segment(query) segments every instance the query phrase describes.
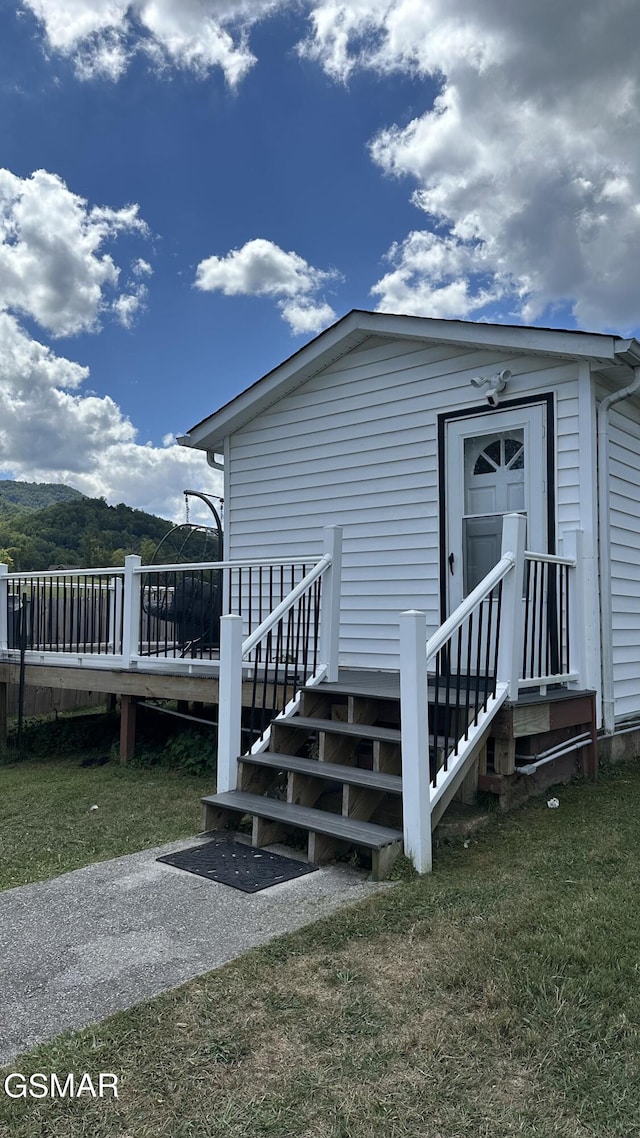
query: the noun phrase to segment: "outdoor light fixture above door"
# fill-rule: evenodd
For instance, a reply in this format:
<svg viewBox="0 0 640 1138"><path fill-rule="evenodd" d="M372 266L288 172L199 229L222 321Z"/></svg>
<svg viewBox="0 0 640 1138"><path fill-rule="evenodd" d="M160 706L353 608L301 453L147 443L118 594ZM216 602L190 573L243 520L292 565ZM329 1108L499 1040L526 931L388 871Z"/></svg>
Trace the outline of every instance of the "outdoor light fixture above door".
<svg viewBox="0 0 640 1138"><path fill-rule="evenodd" d="M499 404L499 398L512 376L512 371L505 369L494 375L486 377L477 376L472 378L470 382L474 386L478 388L487 387L485 394L485 398L490 406L496 408Z"/></svg>

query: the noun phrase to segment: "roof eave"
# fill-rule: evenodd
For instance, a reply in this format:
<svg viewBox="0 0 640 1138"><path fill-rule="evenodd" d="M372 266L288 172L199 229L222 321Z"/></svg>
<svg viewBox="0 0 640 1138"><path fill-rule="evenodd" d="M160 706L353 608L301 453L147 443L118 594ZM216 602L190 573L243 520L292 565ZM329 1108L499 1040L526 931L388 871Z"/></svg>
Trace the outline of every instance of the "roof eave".
<svg viewBox="0 0 640 1138"><path fill-rule="evenodd" d="M179 444L212 452L222 451L224 439L290 392L349 351L370 334L386 335L398 339L419 339L449 343L453 346L487 348L590 360L595 364L610 366L622 363L630 366L636 350L640 353L640 346L636 340L624 340L613 335L511 325L479 324L474 322L369 312L355 309L351 311L225 405L178 438Z"/></svg>

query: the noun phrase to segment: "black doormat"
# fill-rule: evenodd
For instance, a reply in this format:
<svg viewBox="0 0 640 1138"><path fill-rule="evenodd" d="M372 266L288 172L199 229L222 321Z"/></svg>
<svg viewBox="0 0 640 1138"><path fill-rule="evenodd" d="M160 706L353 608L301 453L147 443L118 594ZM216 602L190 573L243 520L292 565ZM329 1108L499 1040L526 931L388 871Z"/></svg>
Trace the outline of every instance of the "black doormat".
<svg viewBox="0 0 640 1138"><path fill-rule="evenodd" d="M158 861L249 893L254 893L280 883L295 879L314 871L317 867L227 838L219 838L201 845L159 857Z"/></svg>

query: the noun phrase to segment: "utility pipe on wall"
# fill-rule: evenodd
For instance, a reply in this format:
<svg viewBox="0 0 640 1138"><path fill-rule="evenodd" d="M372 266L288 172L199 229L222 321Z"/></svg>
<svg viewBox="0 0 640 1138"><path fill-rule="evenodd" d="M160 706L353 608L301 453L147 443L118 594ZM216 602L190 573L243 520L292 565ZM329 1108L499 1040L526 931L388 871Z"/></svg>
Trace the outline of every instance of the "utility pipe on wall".
<svg viewBox="0 0 640 1138"><path fill-rule="evenodd" d="M621 357L630 356L634 364L634 379L628 386L605 397L598 405L597 422L599 544L600 620L601 624L603 725L607 735L615 731L615 712L612 641L612 604L610 518L609 446L609 412L611 407L640 391L640 345L634 340L624 344L624 348L615 353Z"/></svg>

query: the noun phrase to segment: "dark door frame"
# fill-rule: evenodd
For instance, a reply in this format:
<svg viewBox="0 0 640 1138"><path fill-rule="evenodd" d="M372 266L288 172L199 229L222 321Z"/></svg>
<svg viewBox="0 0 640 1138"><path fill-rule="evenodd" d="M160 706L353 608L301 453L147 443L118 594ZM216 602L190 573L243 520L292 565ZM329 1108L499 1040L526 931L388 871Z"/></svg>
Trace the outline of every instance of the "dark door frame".
<svg viewBox="0 0 640 1138"><path fill-rule="evenodd" d="M443 623L447 616L446 513L446 427L449 422L480 416L491 416L491 409L487 405L475 406L440 413L437 418L438 460L439 536L440 619ZM534 404L542 404L546 410L546 464L547 486L547 544L549 553L555 553L556 543L555 508L556 503L555 424L555 396L551 391L517 399L502 400L497 408L497 412Z"/></svg>

